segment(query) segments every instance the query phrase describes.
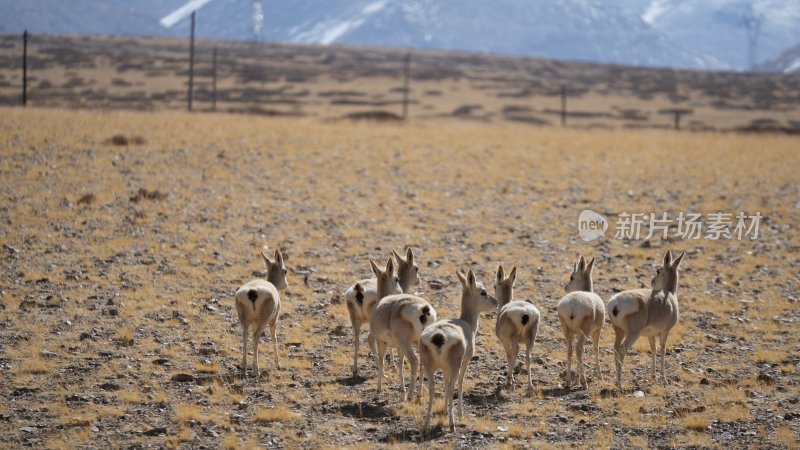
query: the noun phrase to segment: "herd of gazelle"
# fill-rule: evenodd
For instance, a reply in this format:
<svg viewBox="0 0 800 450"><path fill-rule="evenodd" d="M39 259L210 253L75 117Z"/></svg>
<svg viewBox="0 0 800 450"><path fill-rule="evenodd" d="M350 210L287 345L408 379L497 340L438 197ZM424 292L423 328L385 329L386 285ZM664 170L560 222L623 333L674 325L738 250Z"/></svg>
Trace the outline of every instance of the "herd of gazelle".
<svg viewBox="0 0 800 450"><path fill-rule="evenodd" d="M418 369L420 383L418 397L422 398L422 384L426 377L429 384L429 397L424 429L429 426L434 394L434 374L441 369L445 388L445 411L448 415L450 430L454 429L453 403L455 386L458 381L458 414L463 415L463 380L474 351L480 313L494 310L498 312L495 331L506 353L508 366L506 386L513 390L513 373L521 342L526 345L527 388L532 389L530 361L540 322L540 313L532 303L513 299L516 266L507 276L502 266L498 267L493 295L477 280L473 271L456 272L462 287L460 316L455 319L438 320L434 307L423 298L409 293L410 289L419 284L419 269L409 248L405 258L393 251L383 269L370 259L370 265L375 278L361 280L347 289L345 298L354 332L353 376L357 376L360 331L363 324L369 322L368 342L374 354L378 370L376 399L381 395L386 349L396 348L398 352L402 400L414 399ZM615 331L614 351L616 370L616 386L621 389L623 362L626 354L641 335L649 339L652 355L652 377L656 379L656 337L660 343L662 383L666 384L664 361L668 334L678 321L678 270L684 254L674 258L668 249L648 289L637 289L620 292L612 296L607 306L593 290L592 276L594 257L588 262L582 257L575 263L565 288L566 294L557 304L558 316L567 345L566 388L571 386L573 345L577 359L577 377L582 386L587 387L583 359L585 340L591 336L595 354L595 374L600 379L599 339L607 315ZM285 264L281 252L276 249L273 260L261 251L267 270L267 280L256 279L242 286L235 294L236 307L243 334L241 371L246 375L248 329L253 328L254 352L253 370L258 376L258 343L261 334L269 324L277 366L280 370L277 346L277 324L280 307L280 292L287 288ZM407 358L410 362L411 372L408 397L405 390L404 362Z"/></svg>

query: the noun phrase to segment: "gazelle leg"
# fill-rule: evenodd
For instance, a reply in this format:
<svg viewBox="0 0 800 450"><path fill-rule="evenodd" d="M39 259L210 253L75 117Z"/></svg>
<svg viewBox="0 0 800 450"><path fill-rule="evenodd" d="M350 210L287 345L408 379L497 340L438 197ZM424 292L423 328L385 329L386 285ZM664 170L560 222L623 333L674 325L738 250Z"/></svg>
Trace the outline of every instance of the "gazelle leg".
<svg viewBox="0 0 800 450"><path fill-rule="evenodd" d="M463 419L463 383L466 371L471 358L472 351L471 353L470 351L462 361L460 368L458 379L458 395L459 399L458 410L459 419Z"/></svg>
<svg viewBox="0 0 800 450"><path fill-rule="evenodd" d="M402 394L402 400L411 399L415 394L415 378L417 374L418 366L419 362L411 344L403 341L398 348L398 355L399 353L401 363L399 368L401 376ZM404 360L408 358L411 368L411 373L409 391L408 397L405 395L404 372Z"/></svg>
<svg viewBox="0 0 800 450"><path fill-rule="evenodd" d="M651 369L652 378L654 381L657 379L656 372L656 363L657 353L656 344L656 340L655 336L648 336L648 340L650 345L651 353L651 362L652 371Z"/></svg>
<svg viewBox="0 0 800 450"><path fill-rule="evenodd" d="M353 377L357 377L358 373L358 357L360 342L360 336L361 322L353 322L354 342L354 357L352 373L353 373Z"/></svg>
<svg viewBox="0 0 800 450"><path fill-rule="evenodd" d="M577 369L578 381L584 388L588 388L588 384L585 376L584 369L583 354L584 356L585 343L586 339L585 334L581 333L578 338L576 343Z"/></svg>
<svg viewBox="0 0 800 450"><path fill-rule="evenodd" d="M566 388L569 389L571 385L572 372L571 369L572 365L573 347L573 334L570 330L566 332L567 352L567 359L566 382Z"/></svg>
<svg viewBox="0 0 800 450"><path fill-rule="evenodd" d="M447 384L446 399L449 399L449 405L447 405L447 411L449 419L449 423L450 431L453 432L455 428L454 423L453 400L454 388L456 380L455 374L451 371L446 378Z"/></svg>
<svg viewBox="0 0 800 450"><path fill-rule="evenodd" d="M382 386L384 367L384 360L386 349L386 343L378 341L380 342L376 342L377 346L377 351L375 356L378 369L378 382L377 387L376 400L380 399L380 395Z"/></svg>
<svg viewBox="0 0 800 450"><path fill-rule="evenodd" d="M427 408L427 412L425 422L425 432L427 435L429 428L430 424L430 420L432 412L432 406L434 398L434 376L432 372L426 369L425 371L429 381L429 399Z"/></svg>
<svg viewBox="0 0 800 450"><path fill-rule="evenodd" d="M622 390L622 385L621 378L624 359L626 350L624 349L623 342L625 335L623 330L615 327L615 335L614 352L616 371L616 385L618 389Z"/></svg>
<svg viewBox="0 0 800 450"><path fill-rule="evenodd" d="M258 349L259 345L260 337L264 330L266 323L256 328L256 332L253 334L254 344L254 360L253 367L256 377L259 377L259 361L258 363L259 354Z"/></svg>
<svg viewBox="0 0 800 450"><path fill-rule="evenodd" d="M279 357L278 345L277 334L277 321L270 325L270 329L271 337L273 345L274 355L277 369L281 369Z"/></svg>
<svg viewBox="0 0 800 450"><path fill-rule="evenodd" d="M665 362L666 344L668 336L668 332L666 332L661 335L660 339L661 361L661 372L662 382L665 387L669 383L665 375Z"/></svg>
<svg viewBox="0 0 800 450"><path fill-rule="evenodd" d="M507 388L513 390L513 386L514 382L513 377L513 372L516 361L516 353L513 344L509 342L503 341L503 346L506 354L507 360L507 373L505 385Z"/></svg>
<svg viewBox="0 0 800 450"><path fill-rule="evenodd" d="M242 362L241 369L242 377L246 376L247 352L248 340L249 336L248 335L248 328L249 328L247 324L242 324L242 337L243 341L242 346Z"/></svg>
<svg viewBox="0 0 800 450"><path fill-rule="evenodd" d="M592 339L593 341L593 348L595 355L596 362L595 367L595 375L600 381L604 381L602 375L600 361L599 343L601 331L601 328L599 328L594 331Z"/></svg>
<svg viewBox="0 0 800 450"><path fill-rule="evenodd" d="M531 369L531 357L532 351L534 344L534 338L530 338L532 339L527 343L526 348L526 364L528 384L528 390L531 391L533 390L532 378Z"/></svg>

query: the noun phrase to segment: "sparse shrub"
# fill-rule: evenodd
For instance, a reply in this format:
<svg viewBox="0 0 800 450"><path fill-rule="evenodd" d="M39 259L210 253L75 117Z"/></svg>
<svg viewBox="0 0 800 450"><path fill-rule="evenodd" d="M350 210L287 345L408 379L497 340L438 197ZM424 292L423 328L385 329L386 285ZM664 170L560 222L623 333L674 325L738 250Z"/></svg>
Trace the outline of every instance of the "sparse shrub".
<svg viewBox="0 0 800 450"><path fill-rule="evenodd" d="M123 135L118 134L113 136L109 139L109 143L116 146L127 146L128 144L128 139Z"/></svg>
<svg viewBox="0 0 800 450"><path fill-rule="evenodd" d="M398 115L390 112L384 111L366 111L364 112L358 112L350 113L344 116L345 119L356 120L389 121L387 122L400 121L404 120Z"/></svg>
<svg viewBox="0 0 800 450"><path fill-rule="evenodd" d="M140 136L127 137L121 134L116 134L107 140L106 143L116 146L142 145L146 142L144 138Z"/></svg>
<svg viewBox="0 0 800 450"><path fill-rule="evenodd" d="M162 192L158 190L148 190L144 188L140 188L129 200L134 203L137 203L143 199L154 200L163 200L167 198L167 194Z"/></svg>
<svg viewBox="0 0 800 450"><path fill-rule="evenodd" d="M92 193L89 193L82 196L77 200L77 204L82 205L88 205L92 203L96 200L96 196Z"/></svg>

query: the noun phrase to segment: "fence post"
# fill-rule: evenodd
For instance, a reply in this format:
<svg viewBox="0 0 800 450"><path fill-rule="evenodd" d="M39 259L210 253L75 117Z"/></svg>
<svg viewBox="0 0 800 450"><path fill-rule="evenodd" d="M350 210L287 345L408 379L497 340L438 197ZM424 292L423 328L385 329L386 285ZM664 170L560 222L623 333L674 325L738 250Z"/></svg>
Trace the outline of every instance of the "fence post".
<svg viewBox="0 0 800 450"><path fill-rule="evenodd" d="M26 107L27 101L27 52L28 36L28 32L26 29L23 34L23 46L22 69L22 103L23 107Z"/></svg>
<svg viewBox="0 0 800 450"><path fill-rule="evenodd" d="M214 47L213 52L212 75L212 111L216 112L217 94L217 49L218 48Z"/></svg>
<svg viewBox="0 0 800 450"><path fill-rule="evenodd" d="M567 98L566 100L567 93L567 89L566 85L562 85L561 88L561 124L562 126L566 125L567 115Z"/></svg>
<svg viewBox="0 0 800 450"><path fill-rule="evenodd" d="M673 128L676 130L680 130L680 121L684 115L689 115L693 114L693 110L686 108L668 108L657 111L661 114L671 115L673 120Z"/></svg>
<svg viewBox="0 0 800 450"><path fill-rule="evenodd" d="M402 116L404 120L407 118L408 113L408 109L410 77L410 52L406 54L404 60L404 80L403 95L402 112Z"/></svg>
<svg viewBox="0 0 800 450"><path fill-rule="evenodd" d="M188 97L188 111L192 111L193 91L193 81L194 61L195 27L196 12L194 10L191 15L191 24L190 47L190 63L189 74Z"/></svg>

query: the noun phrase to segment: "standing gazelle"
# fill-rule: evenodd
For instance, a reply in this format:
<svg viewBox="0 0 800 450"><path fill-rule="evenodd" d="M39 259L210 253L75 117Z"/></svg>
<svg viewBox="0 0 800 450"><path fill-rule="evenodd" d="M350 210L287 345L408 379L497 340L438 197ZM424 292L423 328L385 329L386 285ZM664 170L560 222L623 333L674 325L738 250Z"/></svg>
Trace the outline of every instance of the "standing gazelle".
<svg viewBox="0 0 800 450"><path fill-rule="evenodd" d="M267 267L267 280L256 279L247 283L237 290L235 294L235 303L243 335L242 354L242 376L246 373L248 329L253 325L254 355L253 368L255 375L259 376L258 361L258 348L260 337L265 327L269 325L275 355L276 367L280 370L277 339L277 324L281 303L279 291L283 291L287 288L286 273L283 257L280 251L276 249L274 255L274 261L269 259L264 252L268 248L264 246L261 255Z"/></svg>
<svg viewBox="0 0 800 450"><path fill-rule="evenodd" d="M415 382L419 365L419 360L414 350L418 342L423 329L436 321L436 311L425 299L409 294L401 294L389 295L398 290L399 277L394 275L394 264L392 258L388 258L385 270L381 270L374 261L370 260L371 267L376 276L377 286L378 302L371 317L369 341L375 343L377 350L375 357L378 369L377 398L380 397L383 378L384 359L387 348L394 347L398 349L400 360L399 368L400 374L402 399L406 400L404 369L404 359L408 359L411 366L411 375L409 400L415 395Z"/></svg>
<svg viewBox="0 0 800 450"><path fill-rule="evenodd" d="M425 423L425 431L429 428L434 392L434 373L441 368L443 373L445 389L445 410L449 417L450 430L454 431L453 402L453 391L456 380L458 378L459 418L463 417L463 382L467 367L474 353L475 340L481 312L489 311L497 307L497 300L487 292L482 283L478 283L472 270L469 270L465 277L461 272L456 272L462 285L461 312L459 319L441 320L426 328L420 338L419 349L424 371L429 381L429 399Z"/></svg>
<svg viewBox="0 0 800 450"><path fill-rule="evenodd" d="M651 281L651 289L639 289L624 291L616 294L609 299L610 320L616 333L614 347L617 375L616 384L618 388L622 389L622 368L625 355L640 336L648 337L652 354L652 377L656 380L656 337L659 337L661 354L661 371L662 383L666 386L665 367L665 352L668 335L679 319L679 312L677 292L678 286L678 270L685 252L673 260L671 251L667 249L662 264Z"/></svg>
<svg viewBox="0 0 800 450"><path fill-rule="evenodd" d="M518 355L520 342L526 344L526 361L529 391L533 389L531 374L531 353L538 331L540 315L538 310L533 304L523 301L513 301L513 289L516 276L516 265L512 269L507 279L505 278L503 266L498 266L495 287L495 295L497 299L499 311L496 323L495 331L504 348L507 357L508 367L506 382L507 387L513 389L513 373Z"/></svg>
<svg viewBox="0 0 800 450"><path fill-rule="evenodd" d="M605 307L601 298L593 292L592 272L594 261L594 257L587 264L582 255L578 263L574 265L569 282L565 287L567 295L560 300L557 305L558 315L567 344L566 388L570 388L572 376L571 368L572 364L573 340L577 337L575 348L577 359L577 373L579 381L583 387L587 387L583 361L584 348L587 337L591 335L596 358L595 373L597 377L601 378L599 354L599 343L600 335L605 319Z"/></svg>
<svg viewBox="0 0 800 450"><path fill-rule="evenodd" d="M360 331L363 324L369 324L375 307L379 299L377 291L377 278L361 280L348 288L345 294L345 299L354 333L354 354L352 374L355 378L358 374L358 358L360 343ZM415 264L412 250L408 247L405 260L394 249L392 252L397 262L397 269L399 281L399 289L390 291L391 294L408 293L411 288L419 284L419 267ZM375 350L374 343L370 342L370 346Z"/></svg>

